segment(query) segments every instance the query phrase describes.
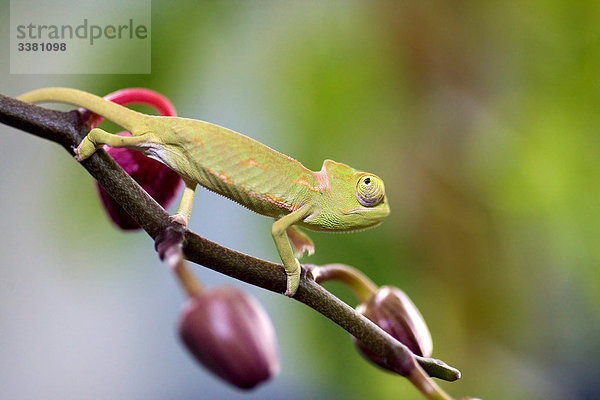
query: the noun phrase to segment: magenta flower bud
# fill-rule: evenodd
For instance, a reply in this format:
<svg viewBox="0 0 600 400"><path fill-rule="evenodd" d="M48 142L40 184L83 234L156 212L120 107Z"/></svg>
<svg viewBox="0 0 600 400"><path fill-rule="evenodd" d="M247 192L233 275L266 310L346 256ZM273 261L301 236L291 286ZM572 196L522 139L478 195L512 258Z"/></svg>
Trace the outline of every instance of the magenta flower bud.
<svg viewBox="0 0 600 400"><path fill-rule="evenodd" d="M400 289L388 286L381 286L366 303L362 303L355 309L360 313L376 324L393 337L408 347L416 356L431 357L433 346L431 336L424 320L417 308L407 295ZM361 353L368 359L383 368L394 371L384 363L382 359L353 337L355 344Z"/></svg>
<svg viewBox="0 0 600 400"><path fill-rule="evenodd" d="M179 334L186 347L200 363L220 378L241 389L250 389L277 374L279 370L278 352L275 331L265 311L257 301L240 290L232 287L221 287L205 290L189 299L183 311L179 324Z"/></svg>
<svg viewBox="0 0 600 400"><path fill-rule="evenodd" d="M109 155L153 198L164 208L168 208L172 203L181 188L182 179L177 173L157 161L149 158L140 152L124 148L111 148L107 147L106 149ZM141 229L138 223L116 202L112 198L101 186L97 184L97 188L98 194L105 209L113 222L120 228L124 230L130 230ZM120 135L131 136L127 131L119 134Z"/></svg>
<svg viewBox="0 0 600 400"><path fill-rule="evenodd" d="M168 208L176 197L182 185L182 178L175 172L159 162L149 158L140 152L124 148L112 148L105 146L105 149L126 172L152 197L164 208ZM106 96L104 98L121 105L136 104L144 104L152 106L163 116L176 116L175 109L165 97L151 90L139 88L132 88L117 91ZM126 212L101 186L96 185L100 199L112 221L120 228L126 230L140 229L140 227ZM84 109L83 116L90 129L99 125L103 118ZM131 136L127 131L119 134Z"/></svg>

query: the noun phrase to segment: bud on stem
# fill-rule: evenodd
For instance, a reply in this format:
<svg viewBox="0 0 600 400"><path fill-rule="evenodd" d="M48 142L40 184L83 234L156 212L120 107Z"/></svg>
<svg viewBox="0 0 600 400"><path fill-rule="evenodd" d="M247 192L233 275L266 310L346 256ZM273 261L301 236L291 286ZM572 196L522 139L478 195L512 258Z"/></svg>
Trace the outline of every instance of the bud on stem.
<svg viewBox="0 0 600 400"><path fill-rule="evenodd" d="M274 376L279 370L278 352L275 331L267 314L259 303L241 290L231 287L221 287L210 289L203 288L185 262L181 248L184 230L179 224L173 223L156 237L155 246L159 256L174 273L188 296L188 300L182 312L178 328L180 338L195 359L213 373L232 385L242 389L250 389Z"/></svg>
<svg viewBox="0 0 600 400"><path fill-rule="evenodd" d="M179 333L182 341L198 361L220 378L241 389L250 389L278 374L279 368L278 353L275 332L270 320L258 302L240 290L232 287L220 287L213 289L206 289L202 293L190 297L183 311L179 325Z"/></svg>
<svg viewBox="0 0 600 400"><path fill-rule="evenodd" d="M433 348L431 336L424 320L417 308L407 295L400 289L388 286L382 286L366 303L362 303L355 309L409 348L416 355L427 357L431 356ZM361 352L371 360L382 367L387 368L383 361L369 350L361 342L356 342Z"/></svg>
<svg viewBox="0 0 600 400"><path fill-rule="evenodd" d="M455 380L460 377L460 373L454 369L437 360L428 359L432 351L432 340L424 320L416 307L404 292L397 288L385 286L379 288L367 277L357 269L343 264L329 264L324 266L304 265L317 283L321 283L330 280L337 280L347 285L354 293L360 303L357 308L358 312L366 317L404 345L405 350L397 352L384 360L368 348L364 344L353 337L354 343L365 358L379 366L389 370L409 379L429 400L451 400L452 398L439 387L423 369L419 364L424 362L430 369L432 361L443 370L444 379Z"/></svg>

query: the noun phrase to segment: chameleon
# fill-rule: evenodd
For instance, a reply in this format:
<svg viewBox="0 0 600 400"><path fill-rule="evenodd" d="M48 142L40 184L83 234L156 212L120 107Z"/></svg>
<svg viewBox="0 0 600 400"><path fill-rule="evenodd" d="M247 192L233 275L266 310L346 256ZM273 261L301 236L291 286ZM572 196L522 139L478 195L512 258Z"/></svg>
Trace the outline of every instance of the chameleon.
<svg viewBox="0 0 600 400"><path fill-rule="evenodd" d="M313 171L305 167L298 161L240 133L208 122L188 118L147 115L117 104L90 93L75 89L55 87L35 90L19 96L20 100L32 103L64 103L82 107L102 116L129 131L132 137L114 135L99 128L93 128L74 150L76 160L80 162L86 159L102 146L121 147L137 150L171 168L183 178L185 185L181 201L173 220L187 227L191 214L195 191L198 185L224 196L257 213L275 219L270 230L286 273L286 296L293 297L298 289L301 269L298 259L306 252L314 253L314 243L298 226L313 231L336 232L349 232L375 227L390 213L383 180L374 174L356 170L342 163L325 160L320 171Z"/></svg>

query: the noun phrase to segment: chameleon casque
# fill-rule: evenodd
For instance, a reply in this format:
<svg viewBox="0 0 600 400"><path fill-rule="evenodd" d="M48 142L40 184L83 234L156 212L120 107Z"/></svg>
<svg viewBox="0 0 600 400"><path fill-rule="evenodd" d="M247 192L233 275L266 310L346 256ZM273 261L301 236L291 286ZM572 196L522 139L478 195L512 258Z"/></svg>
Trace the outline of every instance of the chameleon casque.
<svg viewBox="0 0 600 400"><path fill-rule="evenodd" d="M309 170L296 160L237 132L206 122L187 118L155 116L143 114L83 91L66 88L45 88L23 94L18 98L30 103L57 102L70 104L85 108L104 117L131 132L131 137L114 135L98 128L93 128L74 151L78 161L85 160L103 145L133 149L161 162L178 173L184 179L185 187L178 211L172 218L186 226L190 217L194 195L197 184L222 195L258 213L275 219L272 228L272 235L287 275L287 296L293 296L298 288L300 276L300 265L297 258L307 251L311 254L315 250L312 241L294 225L317 231L347 232L378 226L390 212L382 180L373 174L358 171L344 164L325 159L321 170L317 172Z"/></svg>

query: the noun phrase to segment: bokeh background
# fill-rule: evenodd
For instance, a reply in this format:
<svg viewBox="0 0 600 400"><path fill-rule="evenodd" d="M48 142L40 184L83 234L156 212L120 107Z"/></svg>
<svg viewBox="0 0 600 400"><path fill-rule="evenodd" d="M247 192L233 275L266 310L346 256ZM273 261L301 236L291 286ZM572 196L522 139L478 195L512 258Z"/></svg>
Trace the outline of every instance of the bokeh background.
<svg viewBox="0 0 600 400"><path fill-rule="evenodd" d="M357 1L241 2L154 1L152 5L152 75L10 75L8 71L9 1L0 1L0 93L14 96L35 88L53 85L75 87L102 95L123 87L142 86L162 92L175 104L180 115L209 121L237 130L294 157L316 171L327 157L377 174L384 178L393 213L379 229L346 235L312 234L318 252L303 261L317 264L341 262L358 267L379 284L392 284L405 290L423 313L434 339L434 355L463 371L460 382L440 384L455 397L470 395L490 399L598 399L600 362L600 156L600 2L558 0L361 2ZM0 399L421 399L409 382L369 365L355 352L347 333L303 305L198 267L196 271L207 285L237 284L259 298L272 317L279 336L282 372L276 379L248 394L230 388L197 366L179 344L174 328L184 296L158 259L146 234L114 230L99 205L91 177L59 147L4 125L0 129ZM217 196L200 191L190 227L215 242L273 261L278 259L269 234L269 221ZM339 284L326 286L354 306L350 293Z"/></svg>

